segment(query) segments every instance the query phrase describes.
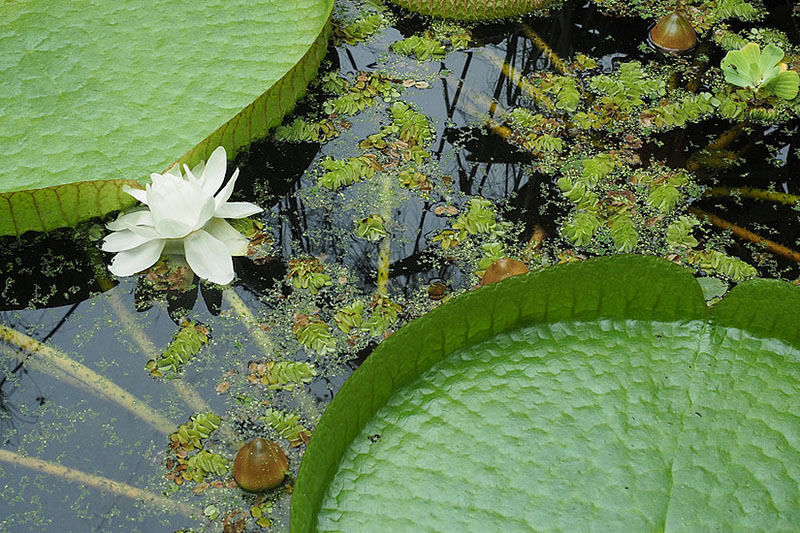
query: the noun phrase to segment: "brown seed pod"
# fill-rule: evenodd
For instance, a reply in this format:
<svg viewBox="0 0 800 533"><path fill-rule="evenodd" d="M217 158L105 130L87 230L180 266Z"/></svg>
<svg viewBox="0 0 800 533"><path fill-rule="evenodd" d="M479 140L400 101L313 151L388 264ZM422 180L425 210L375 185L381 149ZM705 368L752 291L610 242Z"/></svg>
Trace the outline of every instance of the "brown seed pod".
<svg viewBox="0 0 800 533"><path fill-rule="evenodd" d="M235 480L242 489L251 492L259 492L276 487L284 481L285 473L288 469L288 458L277 443L261 438L255 438L241 447L234 460L233 471Z"/></svg>
<svg viewBox="0 0 800 533"><path fill-rule="evenodd" d="M493 263L485 272L482 281L483 286L503 280L509 277L530 272L528 268L525 264L518 260L510 258L501 258Z"/></svg>
<svg viewBox="0 0 800 533"><path fill-rule="evenodd" d="M679 12L674 12L659 19L649 32L648 42L655 48L664 54L673 55L678 55L686 52L694 48L697 43L697 35L691 23L683 16Z"/></svg>

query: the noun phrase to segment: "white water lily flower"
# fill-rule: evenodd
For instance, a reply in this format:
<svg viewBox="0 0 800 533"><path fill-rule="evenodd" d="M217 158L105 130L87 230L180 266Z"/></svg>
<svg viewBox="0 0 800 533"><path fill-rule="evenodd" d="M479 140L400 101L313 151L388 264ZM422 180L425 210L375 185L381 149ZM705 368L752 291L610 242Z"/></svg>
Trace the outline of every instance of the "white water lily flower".
<svg viewBox="0 0 800 533"><path fill-rule="evenodd" d="M116 253L109 268L117 276L128 276L154 265L163 253L184 255L190 267L200 277L219 284L229 284L234 278L232 256L245 255L249 241L228 223L225 218L243 218L263 211L260 207L248 202L229 202L238 174L238 168L220 191L226 172L226 150L220 146L211 155L205 164L201 163L191 170L184 164L185 176L177 166L163 174L151 173L152 182L143 190L124 186L123 190L144 204L121 215L106 227L114 232L104 238L102 250Z"/></svg>

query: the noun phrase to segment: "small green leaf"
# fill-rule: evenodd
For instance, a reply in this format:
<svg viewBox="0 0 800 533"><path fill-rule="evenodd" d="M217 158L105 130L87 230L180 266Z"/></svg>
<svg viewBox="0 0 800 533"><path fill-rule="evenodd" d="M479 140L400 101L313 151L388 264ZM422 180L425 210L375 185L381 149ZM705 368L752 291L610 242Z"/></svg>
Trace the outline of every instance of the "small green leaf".
<svg viewBox="0 0 800 533"><path fill-rule="evenodd" d="M612 223L610 229L611 235L613 239L616 250L620 252L627 253L633 251L638 243L639 237L636 227L631 216L627 214L617 216Z"/></svg>
<svg viewBox="0 0 800 533"><path fill-rule="evenodd" d="M795 71L791 70L787 70L782 72L771 82L766 86L769 91L781 98L789 100L793 99L797 96L800 85L800 75Z"/></svg>
<svg viewBox="0 0 800 533"><path fill-rule="evenodd" d="M588 246L591 242L594 235L600 227L600 221L594 213L586 211L580 211L571 220L566 222L562 227L562 233L571 243L577 246Z"/></svg>

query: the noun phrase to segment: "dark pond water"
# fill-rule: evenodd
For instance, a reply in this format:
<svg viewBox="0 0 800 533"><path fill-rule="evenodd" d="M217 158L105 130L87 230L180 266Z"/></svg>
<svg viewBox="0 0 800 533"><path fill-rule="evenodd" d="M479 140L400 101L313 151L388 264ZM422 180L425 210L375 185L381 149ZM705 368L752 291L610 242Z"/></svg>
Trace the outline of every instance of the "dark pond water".
<svg viewBox="0 0 800 533"><path fill-rule="evenodd" d="M59 350L108 380L95 389L59 374L11 344L0 344L0 448L143 489L201 511L214 504L223 515L262 502L235 489L211 487L197 496L165 479L168 435L195 413L210 409L224 416L227 430L209 441L215 451L232 459L237 441L269 432L258 418L268 405L301 414L306 425L312 427L336 391L378 340L363 337L349 346L338 332L338 353L321 357L298 344L291 332L295 313L316 313L329 323L336 308L357 298L368 302L375 291L379 245L353 236L354 222L376 208L374 187L354 187L339 195L321 194L315 185L318 161L327 156L341 158L359 155L358 142L376 131L376 121L385 120L386 108L379 105L354 116L351 128L327 144L260 142L238 158L240 197L268 208L262 218L273 241L272 259L263 264L237 257L234 291L269 330L271 351L293 361L314 361L319 375L303 389L270 393L247 383L248 362L267 360L271 354L252 327L243 324L220 289L204 286L185 292L149 292L137 277L115 281L109 289L92 266L110 259L98 251L97 227L2 239L0 257L0 323ZM448 259L433 251L432 237L453 223L436 208L453 205L460 208L475 196L490 199L516 228L515 240L525 244L537 226L553 237L565 212L552 177L532 171L530 156L513 149L482 126L492 100L503 110L526 104L525 95L498 70L497 57L525 74L552 68L518 23L475 26L472 45L439 61L418 62L389 53L389 44L427 28L427 21L396 12L397 22L364 44L331 46L324 69L349 77L383 69L395 78L427 81L428 89L410 88L400 97L430 117L435 132L428 169L436 186L430 193L394 196L386 217L391 220L389 296L403 306L397 325L438 304L427 296L431 283L444 282L450 295L473 286L471 258ZM0 529L11 531L171 531L186 527L220 529L220 524L150 504L12 462L0 461ZM619 60L653 60L654 52L641 46L648 24L640 20L604 17L592 6L569 5L549 17L523 20L562 58L581 52L597 58L608 73ZM744 161L736 167L699 176L710 184L746 185L798 194L797 124L792 122L745 137L735 145ZM800 224L793 208L760 201L704 200L698 205L792 247L798 246ZM175 382L152 379L144 369L145 362L169 344L181 315L210 326L212 338ZM643 154L681 167L689 154L727 126L716 122L664 134L662 146L644 146ZM290 258L317 257L333 278L334 288L316 298L293 290L285 281ZM756 265L763 275L795 279L796 265L737 243L728 252ZM800 42L790 3L775 3L765 24L783 29L795 43ZM289 494L272 493L272 530L287 530ZM144 403L154 419L136 415L118 403L110 381ZM296 117L318 109L323 98L318 88L298 108ZM293 472L297 472L303 446L288 449ZM199 400L189 401L174 383L195 392ZM258 530L251 517L246 528ZM765 163L778 158L780 166Z"/></svg>

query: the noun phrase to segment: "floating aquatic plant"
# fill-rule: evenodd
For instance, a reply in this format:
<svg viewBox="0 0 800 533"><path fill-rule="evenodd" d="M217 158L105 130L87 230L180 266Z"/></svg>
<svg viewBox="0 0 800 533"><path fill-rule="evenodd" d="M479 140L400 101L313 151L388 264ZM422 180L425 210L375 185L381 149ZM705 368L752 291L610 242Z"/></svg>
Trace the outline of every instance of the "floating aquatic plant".
<svg viewBox="0 0 800 533"><path fill-rule="evenodd" d="M422 0L391 0L396 4L415 12L440 18L463 20L488 20L512 17L561 5L561 0L473 0L464 1L456 0L438 0L434 1Z"/></svg>
<svg viewBox="0 0 800 533"><path fill-rule="evenodd" d="M628 112L635 108L643 105L646 99L659 97L665 94L665 82L661 78L646 75L639 62L626 62L620 64L619 71L614 75L601 75L593 77L589 84L591 89L601 95L603 101L609 104L614 105L624 112Z"/></svg>
<svg viewBox="0 0 800 533"><path fill-rule="evenodd" d="M350 304L341 308L334 314L333 319L336 323L339 329L345 333L349 333L352 329L360 327L363 321L363 312L365 308L364 301L356 300Z"/></svg>
<svg viewBox="0 0 800 533"><path fill-rule="evenodd" d="M414 189L414 187L423 191L428 191L432 189L432 186L428 179L427 175L415 169L405 169L398 173L398 178L403 186Z"/></svg>
<svg viewBox="0 0 800 533"><path fill-rule="evenodd" d="M311 294L315 294L323 288L332 284L331 277L323 272L323 268L318 259L314 258L308 258L306 259L293 259L289 261L289 271L287 274L287 278L296 289L307 289Z"/></svg>
<svg viewBox="0 0 800 533"><path fill-rule="evenodd" d="M691 233L695 227L701 224L695 217L683 215L679 217L667 227L666 236L666 241L670 246L678 248L679 247L693 248L698 245L697 239L693 237Z"/></svg>
<svg viewBox="0 0 800 533"><path fill-rule="evenodd" d="M415 55L417 60L422 61L429 60L440 60L444 58L446 54L446 50L441 42L434 38L429 36L417 36L415 35L397 42L392 45L392 50L399 54L406 55Z"/></svg>
<svg viewBox="0 0 800 533"><path fill-rule="evenodd" d="M184 367L199 351L208 341L209 330L206 326L186 320L174 335L172 340L163 352L155 359L149 360L145 367L153 377L174 377L182 372Z"/></svg>
<svg viewBox="0 0 800 533"><path fill-rule="evenodd" d="M353 22L343 26L340 25L334 28L334 35L336 39L351 45L364 41L372 35L378 30L387 25L388 21L385 15L381 12L374 12L357 17Z"/></svg>
<svg viewBox="0 0 800 533"><path fill-rule="evenodd" d="M292 413L283 412L269 407L261 419L271 428L277 432L281 437L289 441L291 447L297 447L307 443L311 436L311 432L301 424L299 415Z"/></svg>
<svg viewBox="0 0 800 533"><path fill-rule="evenodd" d="M639 241L639 235L634 220L628 212L618 215L611 220L610 228L610 233L613 240L614 246L617 251L623 253L630 253L635 249Z"/></svg>
<svg viewBox="0 0 800 533"><path fill-rule="evenodd" d="M374 214L357 221L356 222L356 235L369 241L377 241L388 235L383 218L380 215Z"/></svg>
<svg viewBox="0 0 800 533"><path fill-rule="evenodd" d="M304 362L294 361L269 361L267 362L250 362L248 366L248 374L247 378L250 383L259 383L266 386L270 390L292 390L298 385L310 383L316 375L316 371L313 365Z"/></svg>
<svg viewBox="0 0 800 533"><path fill-rule="evenodd" d="M402 309L401 305L389 299L388 297L376 295L370 303L371 311L369 317L362 322L361 329L367 332L374 337L381 336L388 332L392 325L396 323L398 319L398 314Z"/></svg>
<svg viewBox="0 0 800 533"><path fill-rule="evenodd" d="M189 457L186 462L186 469L182 471L181 476L186 481L192 480L199 483L204 481L206 476L213 474L219 477L223 477L227 474L230 467L230 461L219 454L210 452L209 450L201 450L196 454Z"/></svg>
<svg viewBox="0 0 800 533"><path fill-rule="evenodd" d="M350 123L343 120L327 118L317 121L311 121L299 116L287 125L282 125L275 129L274 136L276 140L286 142L326 142L338 136L342 130L349 129Z"/></svg>
<svg viewBox="0 0 800 533"><path fill-rule="evenodd" d="M375 160L365 155L363 156L349 158L345 160L326 159L321 162L321 166L326 170L319 178L319 184L331 190L350 185L364 179L372 177L375 172Z"/></svg>
<svg viewBox="0 0 800 533"><path fill-rule="evenodd" d="M737 282L743 281L757 276L758 272L756 268L739 259L728 256L716 250L708 250L704 251L693 251L687 255L687 260L689 264L693 265L710 274L721 274Z"/></svg>
<svg viewBox="0 0 800 533"><path fill-rule="evenodd" d="M220 427L221 420L215 413L201 413L191 417L190 421L179 426L176 432L170 435L170 446L174 449L181 449L188 452L189 451L202 448L202 441L207 438Z"/></svg>
<svg viewBox="0 0 800 533"><path fill-rule="evenodd" d="M453 229L459 231L464 232L471 235L476 234L486 234L492 237L504 235L510 225L498 219L493 207L493 202L487 199L481 198L471 198L468 203L468 210L460 215L453 225Z"/></svg>
<svg viewBox="0 0 800 533"><path fill-rule="evenodd" d="M503 244L503 243L495 241L480 244L480 251L481 255L477 267L474 273L478 278L483 278L487 269L496 262L507 256L507 253Z"/></svg>
<svg viewBox="0 0 800 533"><path fill-rule="evenodd" d="M768 44L762 51L757 43L749 43L740 50L728 52L721 62L726 81L733 85L775 95L786 100L794 99L797 95L800 84L800 76L795 70L789 70L784 62L784 51L772 44Z"/></svg>
<svg viewBox="0 0 800 533"><path fill-rule="evenodd" d="M336 352L336 339L332 336L328 325L315 315L301 314L295 315L295 323L292 329L299 343L303 346L314 351L320 355Z"/></svg>

